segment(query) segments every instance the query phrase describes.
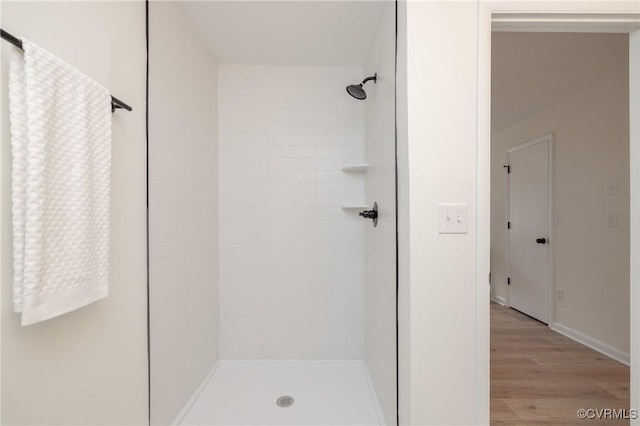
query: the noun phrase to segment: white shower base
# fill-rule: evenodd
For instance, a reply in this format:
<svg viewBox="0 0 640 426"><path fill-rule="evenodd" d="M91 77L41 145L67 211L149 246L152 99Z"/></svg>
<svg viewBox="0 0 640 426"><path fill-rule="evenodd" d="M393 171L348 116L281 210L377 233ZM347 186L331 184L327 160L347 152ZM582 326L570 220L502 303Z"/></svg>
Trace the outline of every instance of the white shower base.
<svg viewBox="0 0 640 426"><path fill-rule="evenodd" d="M181 425L384 425L377 400L364 363L359 361L237 361L220 361L214 371L181 417ZM292 396L296 401L288 408L277 407L276 399L284 395Z"/></svg>

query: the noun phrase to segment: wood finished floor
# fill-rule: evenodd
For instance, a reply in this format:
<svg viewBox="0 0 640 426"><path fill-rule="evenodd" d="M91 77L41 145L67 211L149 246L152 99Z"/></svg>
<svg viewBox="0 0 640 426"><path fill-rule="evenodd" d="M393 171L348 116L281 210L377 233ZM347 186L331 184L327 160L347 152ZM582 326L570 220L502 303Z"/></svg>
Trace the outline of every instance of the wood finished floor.
<svg viewBox="0 0 640 426"><path fill-rule="evenodd" d="M602 419L578 419L576 413L579 408L595 408L629 409L629 371L628 367L549 329L547 326L512 309L491 302L491 360L490 379L491 393L490 404L491 425L590 425L628 425L630 420Z"/></svg>

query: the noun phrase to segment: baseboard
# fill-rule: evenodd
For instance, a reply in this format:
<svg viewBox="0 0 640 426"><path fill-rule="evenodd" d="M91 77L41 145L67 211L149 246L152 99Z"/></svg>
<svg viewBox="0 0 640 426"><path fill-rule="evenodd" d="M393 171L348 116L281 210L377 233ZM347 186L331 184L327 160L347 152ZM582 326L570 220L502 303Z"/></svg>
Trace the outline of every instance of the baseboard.
<svg viewBox="0 0 640 426"><path fill-rule="evenodd" d="M494 302L499 304L500 305L505 306L506 304L506 299L503 297L495 295L492 295L490 299Z"/></svg>
<svg viewBox="0 0 640 426"><path fill-rule="evenodd" d="M625 365L630 366L630 354L622 351L598 340L565 326L556 322L549 325L551 329L573 340L599 352Z"/></svg>
<svg viewBox="0 0 640 426"><path fill-rule="evenodd" d="M204 379L180 412L171 424L173 426L179 426L182 422L198 398L205 388L220 365L220 361L217 361L210 371Z"/></svg>
<svg viewBox="0 0 640 426"><path fill-rule="evenodd" d="M368 369L364 361L362 361L362 367L364 371L370 392L376 412L378 420L378 424L381 426L386 426L385 418L374 387L373 382Z"/></svg>

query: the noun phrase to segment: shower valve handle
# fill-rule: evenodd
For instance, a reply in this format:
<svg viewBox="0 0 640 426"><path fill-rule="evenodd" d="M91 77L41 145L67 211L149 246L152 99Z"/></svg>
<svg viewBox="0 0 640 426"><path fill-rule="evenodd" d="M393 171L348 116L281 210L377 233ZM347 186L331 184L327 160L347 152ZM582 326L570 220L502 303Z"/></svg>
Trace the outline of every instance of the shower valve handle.
<svg viewBox="0 0 640 426"><path fill-rule="evenodd" d="M374 202L371 210L365 210L359 213L359 216L364 217L362 218L372 219L373 223L374 228L375 227L377 226L378 218L378 207L377 202Z"/></svg>
<svg viewBox="0 0 640 426"><path fill-rule="evenodd" d="M376 219L378 216L378 212L375 210L366 210L361 212L360 211L359 215L365 218L370 219Z"/></svg>

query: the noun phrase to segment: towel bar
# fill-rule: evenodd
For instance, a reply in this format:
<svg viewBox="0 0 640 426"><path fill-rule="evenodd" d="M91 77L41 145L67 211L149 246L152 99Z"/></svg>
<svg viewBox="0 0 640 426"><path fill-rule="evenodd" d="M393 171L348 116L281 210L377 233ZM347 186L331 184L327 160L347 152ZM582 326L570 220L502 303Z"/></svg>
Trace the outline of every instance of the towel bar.
<svg viewBox="0 0 640 426"><path fill-rule="evenodd" d="M0 34L1 38L7 41L15 46L21 50L23 50L22 41L16 37L9 33L1 29L0 30ZM115 112L115 109L124 109L128 111L132 111L132 107L121 101L113 96L111 96L112 112Z"/></svg>

